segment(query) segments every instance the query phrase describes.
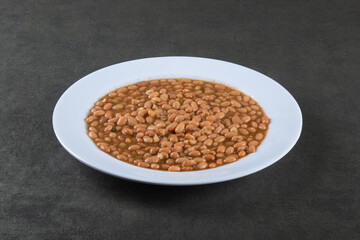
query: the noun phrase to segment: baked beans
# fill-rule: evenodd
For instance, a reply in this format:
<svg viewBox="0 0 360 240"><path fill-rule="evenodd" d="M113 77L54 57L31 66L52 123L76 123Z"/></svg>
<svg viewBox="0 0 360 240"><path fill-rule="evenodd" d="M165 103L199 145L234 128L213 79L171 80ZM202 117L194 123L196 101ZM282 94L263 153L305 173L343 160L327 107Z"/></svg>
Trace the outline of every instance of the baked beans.
<svg viewBox="0 0 360 240"><path fill-rule="evenodd" d="M116 89L99 99L90 110L85 120L88 135L100 150L120 160L139 167L157 170L163 170L176 172L200 170L213 168L234 162L256 151L266 135L270 121L256 101L239 91L219 83L180 78L178 79L162 79L145 81Z"/></svg>

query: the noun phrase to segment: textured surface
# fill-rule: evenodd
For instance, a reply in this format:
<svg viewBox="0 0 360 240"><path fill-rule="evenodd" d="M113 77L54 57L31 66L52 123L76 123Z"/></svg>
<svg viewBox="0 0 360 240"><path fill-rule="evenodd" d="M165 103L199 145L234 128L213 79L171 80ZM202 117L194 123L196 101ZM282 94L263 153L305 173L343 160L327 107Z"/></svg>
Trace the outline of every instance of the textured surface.
<svg viewBox="0 0 360 240"><path fill-rule="evenodd" d="M167 1L29 1L1 0L0 6L0 239L9 239L217 239L360 239L360 213L359 100L360 33L359 0L321 1ZM302 136L293 150L278 163L260 172L241 179L213 185L190 187L164 187L139 184L114 178L93 170L77 161L61 147L54 135L51 121L52 111L57 100L68 87L84 75L108 65L132 59L166 55L200 56L227 60L255 69L275 79L294 95L303 111L304 123Z"/></svg>

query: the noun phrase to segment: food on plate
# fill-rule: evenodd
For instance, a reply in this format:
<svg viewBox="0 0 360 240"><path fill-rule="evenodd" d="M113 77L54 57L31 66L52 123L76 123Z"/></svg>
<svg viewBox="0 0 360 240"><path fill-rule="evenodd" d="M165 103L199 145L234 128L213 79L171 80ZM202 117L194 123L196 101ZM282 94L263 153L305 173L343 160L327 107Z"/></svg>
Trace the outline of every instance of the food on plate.
<svg viewBox="0 0 360 240"><path fill-rule="evenodd" d="M182 78L143 81L119 88L107 94L98 100L90 110L85 120L88 135L100 150L124 162L144 168L177 172L210 169L234 162L249 154L254 153L265 137L269 126L270 120L254 99L237 90L219 83Z"/></svg>

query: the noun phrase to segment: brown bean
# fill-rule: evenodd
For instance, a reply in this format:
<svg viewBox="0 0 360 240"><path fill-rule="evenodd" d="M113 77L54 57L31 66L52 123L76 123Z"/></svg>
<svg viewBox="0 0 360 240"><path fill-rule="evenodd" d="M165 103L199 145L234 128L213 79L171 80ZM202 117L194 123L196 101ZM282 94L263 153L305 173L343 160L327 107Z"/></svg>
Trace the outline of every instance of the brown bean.
<svg viewBox="0 0 360 240"><path fill-rule="evenodd" d="M109 153L110 152L110 148L108 146L104 145L100 145L99 148L103 151Z"/></svg>
<svg viewBox="0 0 360 240"><path fill-rule="evenodd" d="M237 135L237 132L228 132L227 133L226 132L224 136L226 137L224 138L231 138Z"/></svg>
<svg viewBox="0 0 360 240"><path fill-rule="evenodd" d="M228 157L224 159L224 163L231 163L236 161L237 160L237 156L235 155L230 155L232 156L228 156Z"/></svg>
<svg viewBox="0 0 360 240"><path fill-rule="evenodd" d="M118 159L123 161L127 161L128 158L124 155L122 154L120 154L116 156L117 159L118 157Z"/></svg>
<svg viewBox="0 0 360 240"><path fill-rule="evenodd" d="M255 139L259 141L263 139L264 135L262 133L258 133L255 135Z"/></svg>
<svg viewBox="0 0 360 240"><path fill-rule="evenodd" d="M207 136L201 135L203 136L199 136L197 139L197 141L201 142L206 140L207 138Z"/></svg>
<svg viewBox="0 0 360 240"><path fill-rule="evenodd" d="M182 169L178 166L174 165L172 167L171 165L168 169L168 171L170 171L177 172L181 170Z"/></svg>
<svg viewBox="0 0 360 240"><path fill-rule="evenodd" d="M160 165L158 164L151 164L151 168L154 169L159 169L160 167Z"/></svg>
<svg viewBox="0 0 360 240"><path fill-rule="evenodd" d="M130 151L134 151L140 149L140 145L132 145L130 146L129 146L128 150Z"/></svg>
<svg viewBox="0 0 360 240"><path fill-rule="evenodd" d="M207 161L211 161L215 160L215 156L210 154L207 154L203 155L203 158Z"/></svg>
<svg viewBox="0 0 360 240"><path fill-rule="evenodd" d="M122 133L125 135L129 135L128 136L133 134L133 130L129 128L127 128L126 127L122 129Z"/></svg>
<svg viewBox="0 0 360 240"><path fill-rule="evenodd" d="M169 96L167 95L169 94L164 94L166 93L160 95L160 99L165 102L167 101Z"/></svg>
<svg viewBox="0 0 360 240"><path fill-rule="evenodd" d="M186 161L188 160L188 158L182 157L180 158L178 158L174 161L177 163L181 164Z"/></svg>
<svg viewBox="0 0 360 240"><path fill-rule="evenodd" d="M124 126L127 122L128 118L127 120L127 117L123 116L121 117L120 117L117 123L118 126Z"/></svg>
<svg viewBox="0 0 360 240"><path fill-rule="evenodd" d="M208 139L204 141L204 145L209 147L210 146L213 144L213 139Z"/></svg>
<svg viewBox="0 0 360 240"><path fill-rule="evenodd" d="M139 162L138 165L138 167L147 168L151 167L150 166L150 164L145 162Z"/></svg>
<svg viewBox="0 0 360 240"><path fill-rule="evenodd" d="M194 150L190 152L189 153L188 155L192 157L197 157L201 155L202 154L198 151Z"/></svg>
<svg viewBox="0 0 360 240"><path fill-rule="evenodd" d="M98 137L98 136L95 132L91 131L88 133L88 134L90 138L94 139Z"/></svg>
<svg viewBox="0 0 360 240"><path fill-rule="evenodd" d="M185 119L183 115L180 115L176 116L176 117L174 121L178 123L183 121Z"/></svg>
<svg viewBox="0 0 360 240"><path fill-rule="evenodd" d="M112 108L113 104L112 103L108 103L104 105L103 109L106 110L110 110Z"/></svg>
<svg viewBox="0 0 360 240"><path fill-rule="evenodd" d="M170 134L169 136L169 140L174 143L178 142L178 137L174 134Z"/></svg>
<svg viewBox="0 0 360 240"><path fill-rule="evenodd" d="M204 169L208 167L208 163L204 162L202 163L197 164L197 167L200 169Z"/></svg>
<svg viewBox="0 0 360 240"><path fill-rule="evenodd" d="M267 116L263 116L261 119L262 123L267 124L269 124L270 120Z"/></svg>
<svg viewBox="0 0 360 240"><path fill-rule="evenodd" d="M245 135L249 135L249 131L243 128L240 128L239 130L240 134Z"/></svg>
<svg viewBox="0 0 360 240"><path fill-rule="evenodd" d="M239 151L238 156L241 157L241 158L246 156L246 152L244 151Z"/></svg>
<svg viewBox="0 0 360 240"><path fill-rule="evenodd" d="M147 163L158 163L160 160L161 159L157 156L150 156L152 157L147 157L144 161Z"/></svg>
<svg viewBox="0 0 360 240"><path fill-rule="evenodd" d="M216 114L215 113L215 117L218 117L216 118L221 119L225 117L225 113L221 112L220 112Z"/></svg>
<svg viewBox="0 0 360 240"><path fill-rule="evenodd" d="M183 132L185 127L185 126L184 122L182 122L178 124L175 129L175 132L178 133L178 134Z"/></svg>
<svg viewBox="0 0 360 240"><path fill-rule="evenodd" d="M229 155L233 154L234 150L234 147L228 147L225 152L228 156Z"/></svg>
<svg viewBox="0 0 360 240"><path fill-rule="evenodd" d="M101 110L96 111L94 112L94 116L99 117L105 114L105 111Z"/></svg>
<svg viewBox="0 0 360 240"><path fill-rule="evenodd" d="M170 124L166 127L166 131L171 132L173 132L176 128L178 124L176 123L172 123Z"/></svg>
<svg viewBox="0 0 360 240"><path fill-rule="evenodd" d="M256 151L256 147L254 145L250 145L252 146L249 146L248 151L250 153L252 153Z"/></svg>
<svg viewBox="0 0 360 240"><path fill-rule="evenodd" d="M267 129L266 124L262 123L261 122L258 126L259 129L262 130L266 130Z"/></svg>
<svg viewBox="0 0 360 240"><path fill-rule="evenodd" d="M115 110L119 110L124 108L124 105L122 104L117 104L113 106L112 109Z"/></svg>
<svg viewBox="0 0 360 240"><path fill-rule="evenodd" d="M226 149L226 147L222 145L221 145L217 147L217 152L220 153L225 153Z"/></svg>
<svg viewBox="0 0 360 240"><path fill-rule="evenodd" d="M250 146L258 146L259 144L259 142L255 140L251 141L247 144Z"/></svg>
<svg viewBox="0 0 360 240"><path fill-rule="evenodd" d="M209 168L213 168L217 167L217 164L215 163L211 163L207 166L209 166Z"/></svg>

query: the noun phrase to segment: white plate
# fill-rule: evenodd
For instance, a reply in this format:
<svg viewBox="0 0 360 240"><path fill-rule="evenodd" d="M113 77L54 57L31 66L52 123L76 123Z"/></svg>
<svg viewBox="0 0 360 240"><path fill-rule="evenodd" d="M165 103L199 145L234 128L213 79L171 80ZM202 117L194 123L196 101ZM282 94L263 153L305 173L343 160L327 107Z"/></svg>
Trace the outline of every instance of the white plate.
<svg viewBox="0 0 360 240"><path fill-rule="evenodd" d="M276 82L263 74L239 65L223 61L211 59L194 57L156 57L124 62L107 67L94 72L82 78L65 91L56 104L53 114L53 128L58 139L64 148L77 159L89 166L105 173L125 179L141 182L165 185L193 185L206 184L225 181L245 176L265 168L282 158L296 143L300 135L302 127L302 117L300 108L289 92ZM181 77L205 80L213 80L233 87L249 95L257 101L271 120L268 132L266 137L255 153L249 155L233 163L212 169L192 172L170 172L146 169L131 165L118 160L99 150L87 135L84 120L89 110L98 99L112 90L126 85L144 80L163 78L175 78Z"/></svg>

